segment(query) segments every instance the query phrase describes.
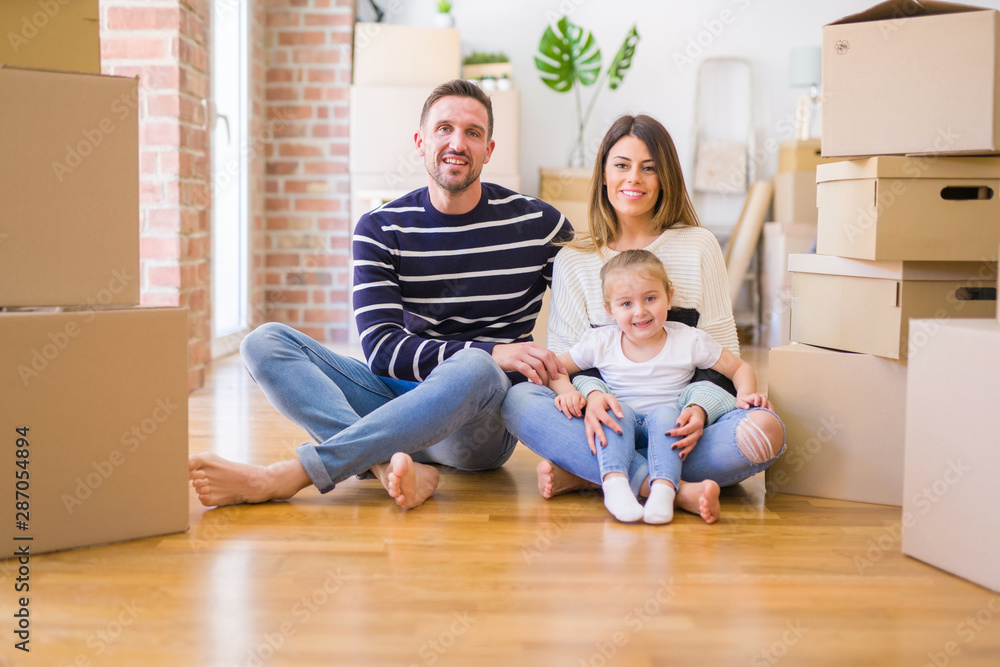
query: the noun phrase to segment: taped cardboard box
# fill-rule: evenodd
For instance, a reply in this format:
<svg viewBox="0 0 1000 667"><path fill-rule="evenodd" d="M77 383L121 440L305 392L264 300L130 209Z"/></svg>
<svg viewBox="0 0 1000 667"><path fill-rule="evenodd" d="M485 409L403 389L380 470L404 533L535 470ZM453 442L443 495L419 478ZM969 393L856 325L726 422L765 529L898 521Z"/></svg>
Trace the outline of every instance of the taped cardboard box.
<svg viewBox="0 0 1000 667"><path fill-rule="evenodd" d="M1000 153L1000 40L1000 11L930 0L892 0L824 26L822 38L822 79L823 83L822 150L823 157L907 154Z"/></svg>
<svg viewBox="0 0 1000 667"><path fill-rule="evenodd" d="M0 465L11 501L5 507L3 558L14 554L19 546L27 546L33 554L185 531L188 523L187 308L134 308L130 309L0 312L0 364L5 380L0 386L0 432L6 440L8 455ZM16 508L14 495L26 504Z"/></svg>
<svg viewBox="0 0 1000 667"><path fill-rule="evenodd" d="M792 274L791 337L793 341L840 350L872 354L894 359L906 359L910 339L918 342L928 335L923 330L910 328L910 318L993 318L996 308L997 262L877 262L809 254L798 254L789 256L789 270Z"/></svg>
<svg viewBox="0 0 1000 667"><path fill-rule="evenodd" d="M812 171L800 171L798 172L780 172L774 176L774 189L773 216L775 221L793 223L816 223L818 218L816 173Z"/></svg>
<svg viewBox="0 0 1000 667"><path fill-rule="evenodd" d="M1000 389L995 372L1000 366L1000 324L993 320L952 320L944 322L929 321L926 325L935 329L933 340L910 356L907 389L902 552L993 590L1000 592L1000 513L995 512L997 474L1000 470L1000 448L996 447L1000 424Z"/></svg>
<svg viewBox="0 0 1000 667"><path fill-rule="evenodd" d="M385 23L357 23L354 27L354 60L353 83L357 85L372 86L398 85L435 87L439 84L461 77L461 47L459 30L454 28L427 28Z"/></svg>
<svg viewBox="0 0 1000 667"><path fill-rule="evenodd" d="M817 169L818 237L817 251L821 254L872 260L968 261L997 260L995 251L1000 241L1000 157L883 157L823 164Z"/></svg>
<svg viewBox="0 0 1000 667"><path fill-rule="evenodd" d="M12 66L99 74L101 69L99 33L99 11L98 0L4 0L0 5L0 64Z"/></svg>
<svg viewBox="0 0 1000 667"><path fill-rule="evenodd" d="M870 355L836 351L800 344L772 348L769 355L768 396L785 426L787 450L765 473L767 491L888 505L901 505L903 497L903 465L905 410L906 366L901 362Z"/></svg>
<svg viewBox="0 0 1000 667"><path fill-rule="evenodd" d="M0 247L0 306L136 305L139 301L139 259L138 106L137 79L130 78L0 67Z"/></svg>

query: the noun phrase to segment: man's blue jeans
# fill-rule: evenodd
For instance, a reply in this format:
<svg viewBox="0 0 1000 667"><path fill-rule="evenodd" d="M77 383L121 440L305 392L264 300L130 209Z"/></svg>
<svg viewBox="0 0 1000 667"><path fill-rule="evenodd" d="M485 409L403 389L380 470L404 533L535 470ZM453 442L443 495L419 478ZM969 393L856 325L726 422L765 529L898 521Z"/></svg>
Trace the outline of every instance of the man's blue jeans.
<svg viewBox="0 0 1000 667"><path fill-rule="evenodd" d="M422 384L375 376L363 361L335 354L308 336L283 324L268 323L251 332L240 345L245 365L272 405L284 416L304 429L315 442L301 445L296 452L311 481L324 494L349 477L366 473L372 466L389 460L393 453L400 451L413 455L413 461L446 465L463 470L486 470L502 466L513 452L517 441L505 428L499 411L511 382L487 352L473 348L462 350L438 366Z"/></svg>

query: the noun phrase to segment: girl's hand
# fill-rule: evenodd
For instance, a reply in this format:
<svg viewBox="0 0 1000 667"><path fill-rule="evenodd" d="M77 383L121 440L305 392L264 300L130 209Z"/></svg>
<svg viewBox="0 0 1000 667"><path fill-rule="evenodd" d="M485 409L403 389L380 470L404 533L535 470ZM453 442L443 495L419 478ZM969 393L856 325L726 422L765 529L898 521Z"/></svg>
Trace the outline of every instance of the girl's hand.
<svg viewBox="0 0 1000 667"><path fill-rule="evenodd" d="M772 406L764 394L754 393L743 396L738 394L736 401L736 407L739 409L748 409L752 407L762 407L772 411Z"/></svg>
<svg viewBox="0 0 1000 667"><path fill-rule="evenodd" d="M573 390L559 395L555 399L555 405L561 411L570 419L574 416L581 417L583 407L587 404L582 394L578 390Z"/></svg>
<svg viewBox="0 0 1000 667"><path fill-rule="evenodd" d="M592 454L596 455L595 438L599 439L603 448L607 443L604 433L603 426L608 427L621 436L622 432L621 426L608 413L609 408L620 420L624 416L619 403L613 395L597 391L591 391L586 398L586 412L584 417L585 421L588 445Z"/></svg>
<svg viewBox="0 0 1000 667"><path fill-rule="evenodd" d="M674 429L667 431L666 435L682 438L670 446L674 450L679 450L679 456L683 462L696 445L704 430L706 413L702 407L695 405L689 405L683 409L678 418L677 425Z"/></svg>

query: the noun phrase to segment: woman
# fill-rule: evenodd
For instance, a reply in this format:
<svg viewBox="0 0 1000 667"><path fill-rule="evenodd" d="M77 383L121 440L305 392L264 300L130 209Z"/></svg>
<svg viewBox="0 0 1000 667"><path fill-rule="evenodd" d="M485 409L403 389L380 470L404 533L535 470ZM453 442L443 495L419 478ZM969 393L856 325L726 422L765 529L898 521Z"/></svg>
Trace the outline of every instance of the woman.
<svg viewBox="0 0 1000 667"><path fill-rule="evenodd" d="M588 224L589 234L570 243L555 258L547 347L559 355L576 343L589 328L613 323L604 308L599 275L602 264L619 252L631 249L647 249L663 262L676 288L671 315L708 333L725 348L739 355L738 341L728 293L728 282L720 248L713 234L701 227L686 190L675 146L667 130L651 116L622 116L614 122L604 138L594 166ZM731 411L735 404L732 393L709 381L696 381L680 396L683 407L674 434L684 436L677 449L693 447L685 460L676 504L712 523L720 517L719 486L733 485L767 468L784 449L784 429L779 419L770 410ZM577 378L574 383L587 398L585 419L559 419L550 389L523 382L509 390L502 410L507 427L522 442L545 459L538 466L539 490L546 497L601 482L599 466L586 445L594 436L604 444L611 433L621 435L622 410L604 384L593 378ZM648 467L642 449L635 454L629 472L630 484L639 495L648 495Z"/></svg>

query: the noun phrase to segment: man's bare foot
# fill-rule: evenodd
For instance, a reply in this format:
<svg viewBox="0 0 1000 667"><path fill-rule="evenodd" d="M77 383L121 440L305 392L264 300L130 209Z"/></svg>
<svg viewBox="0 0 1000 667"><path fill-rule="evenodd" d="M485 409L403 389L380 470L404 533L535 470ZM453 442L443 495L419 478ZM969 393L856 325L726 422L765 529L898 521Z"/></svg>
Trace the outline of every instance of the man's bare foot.
<svg viewBox="0 0 1000 667"><path fill-rule="evenodd" d="M707 524L717 522L721 515L721 508L719 499L720 493L720 486L714 480L705 480L697 483L680 482L676 498L676 505L688 512L700 515Z"/></svg>
<svg viewBox="0 0 1000 667"><path fill-rule="evenodd" d="M398 452L393 455L388 463L373 466L372 470L397 504L404 509L413 509L424 503L435 491L439 482L439 473L437 469L429 465L413 462L411 457L407 453Z"/></svg>
<svg viewBox="0 0 1000 667"><path fill-rule="evenodd" d="M189 457L189 477L201 503L208 507L247 503L259 503L271 500L281 500L289 498L299 491L312 483L298 459L279 462L266 466L253 465L229 461L213 453L204 453Z"/></svg>
<svg viewBox="0 0 1000 667"><path fill-rule="evenodd" d="M567 492L586 489L588 490L601 488L600 486L570 473L548 460L543 459L536 467L538 486L540 494L547 499Z"/></svg>

